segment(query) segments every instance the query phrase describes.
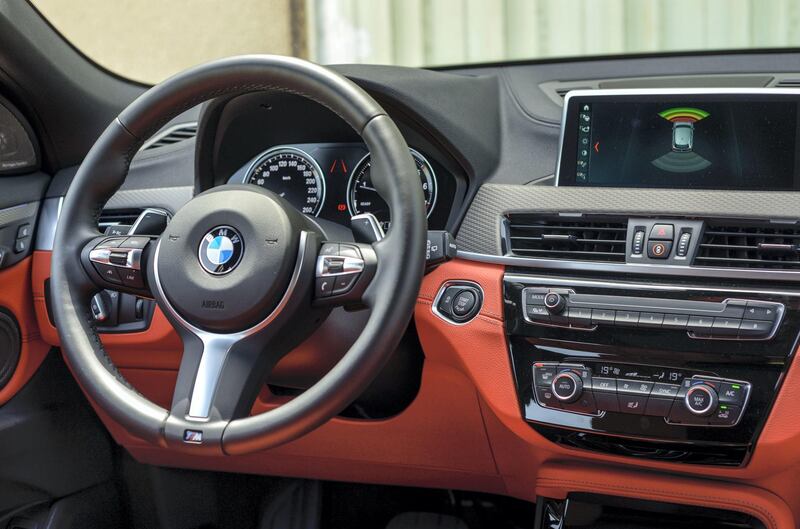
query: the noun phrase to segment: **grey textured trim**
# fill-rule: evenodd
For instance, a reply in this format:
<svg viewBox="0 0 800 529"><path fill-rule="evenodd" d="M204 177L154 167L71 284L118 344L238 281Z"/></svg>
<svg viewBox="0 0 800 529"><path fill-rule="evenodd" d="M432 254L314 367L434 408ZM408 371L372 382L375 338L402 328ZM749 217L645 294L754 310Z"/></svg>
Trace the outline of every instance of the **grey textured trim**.
<svg viewBox="0 0 800 529"><path fill-rule="evenodd" d="M106 209L124 209L161 208L173 214L185 204L193 197L194 190L193 186L178 186L174 187L139 189L123 189L114 194L105 206Z"/></svg>
<svg viewBox="0 0 800 529"><path fill-rule="evenodd" d="M55 234L60 213L63 202L63 197L47 198L42 203L42 211L37 223L35 250L52 251Z"/></svg>
<svg viewBox="0 0 800 529"><path fill-rule="evenodd" d="M23 204L0 210L0 227L15 223L22 220L30 218L36 215L39 206L39 202L32 202Z"/></svg>
<svg viewBox="0 0 800 529"><path fill-rule="evenodd" d="M490 184L484 184L478 191L465 217L457 236L459 251L497 256L501 255L501 222L503 214L514 211L559 214L609 214L664 217L679 216L707 218L766 219L785 222L797 222L800 217L800 192L786 192L638 189L561 187Z"/></svg>

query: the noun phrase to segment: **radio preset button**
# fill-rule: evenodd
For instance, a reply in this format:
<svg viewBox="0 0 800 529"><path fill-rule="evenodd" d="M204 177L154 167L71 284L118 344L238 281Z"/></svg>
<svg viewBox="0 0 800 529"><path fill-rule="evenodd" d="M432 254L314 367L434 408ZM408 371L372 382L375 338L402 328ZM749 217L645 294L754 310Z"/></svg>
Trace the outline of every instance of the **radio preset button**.
<svg viewBox="0 0 800 529"><path fill-rule="evenodd" d="M592 324L613 324L615 321L616 311L608 309L592 309L592 316L591 318Z"/></svg>
<svg viewBox="0 0 800 529"><path fill-rule="evenodd" d="M639 318L638 325L641 327L661 327L664 319L664 314L658 313L645 312L641 312Z"/></svg>
<svg viewBox="0 0 800 529"><path fill-rule="evenodd" d="M773 323L768 321L760 320L754 320L744 319L739 328L738 337L743 338L761 338L769 336L772 330Z"/></svg>
<svg viewBox="0 0 800 529"><path fill-rule="evenodd" d="M682 329L686 328L689 320L689 316L685 314L665 314L662 324L662 327L666 327L676 329Z"/></svg>
<svg viewBox="0 0 800 529"><path fill-rule="evenodd" d="M615 325L626 326L637 326L639 319L639 312L631 311L616 311L615 320Z"/></svg>

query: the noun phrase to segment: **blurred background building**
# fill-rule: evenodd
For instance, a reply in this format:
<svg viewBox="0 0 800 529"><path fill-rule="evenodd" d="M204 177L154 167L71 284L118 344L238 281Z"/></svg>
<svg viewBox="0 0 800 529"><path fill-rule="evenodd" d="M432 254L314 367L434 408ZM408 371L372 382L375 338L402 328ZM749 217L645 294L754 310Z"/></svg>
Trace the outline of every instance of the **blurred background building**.
<svg viewBox="0 0 800 529"><path fill-rule="evenodd" d="M800 46L800 1L794 0L33 0L34 5L78 48L107 69L145 83L154 83L181 69L211 59L241 53L273 53L298 56L322 63L376 63L415 66L460 64L522 59L680 50L792 47Z"/></svg>

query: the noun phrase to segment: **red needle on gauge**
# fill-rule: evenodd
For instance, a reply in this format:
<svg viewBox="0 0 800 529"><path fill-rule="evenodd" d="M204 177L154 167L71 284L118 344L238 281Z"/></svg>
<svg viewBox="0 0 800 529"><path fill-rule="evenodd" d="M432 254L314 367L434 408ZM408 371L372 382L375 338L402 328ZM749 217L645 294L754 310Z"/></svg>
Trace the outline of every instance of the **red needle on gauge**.
<svg viewBox="0 0 800 529"><path fill-rule="evenodd" d="M598 154L599 152L599 141L594 144L594 149Z"/></svg>

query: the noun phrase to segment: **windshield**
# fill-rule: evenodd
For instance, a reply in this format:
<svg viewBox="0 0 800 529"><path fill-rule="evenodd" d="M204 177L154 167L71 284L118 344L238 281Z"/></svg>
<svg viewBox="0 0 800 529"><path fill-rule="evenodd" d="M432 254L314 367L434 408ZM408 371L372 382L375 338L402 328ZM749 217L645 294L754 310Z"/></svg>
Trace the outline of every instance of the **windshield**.
<svg viewBox="0 0 800 529"><path fill-rule="evenodd" d="M217 58L244 53L268 53L290 55L325 64L362 63L413 66L443 66L530 59L682 51L794 47L800 44L800 0L224 0L115 1L101 0L32 0L35 6L65 38L98 64L120 75L143 83L155 83L189 66Z"/></svg>

